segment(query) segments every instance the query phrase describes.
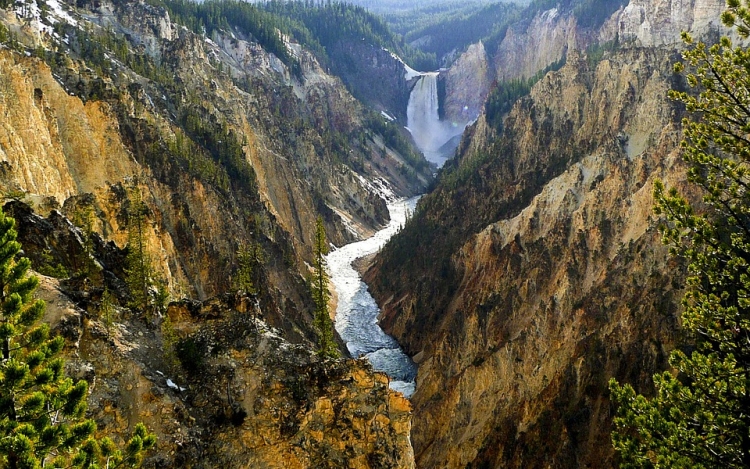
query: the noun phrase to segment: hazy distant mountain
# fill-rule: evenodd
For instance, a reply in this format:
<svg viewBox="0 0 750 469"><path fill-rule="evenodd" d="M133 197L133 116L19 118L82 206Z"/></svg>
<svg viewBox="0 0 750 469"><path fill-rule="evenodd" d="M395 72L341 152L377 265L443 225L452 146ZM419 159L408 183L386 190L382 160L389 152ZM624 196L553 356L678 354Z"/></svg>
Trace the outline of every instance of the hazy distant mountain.
<svg viewBox="0 0 750 469"><path fill-rule="evenodd" d="M431 7L454 5L458 6L477 5L485 5L495 3L515 3L525 5L529 3L529 0L471 0L467 1L445 0L350 0L347 2L357 5L365 7L374 12L385 13L403 12L419 8L419 9Z"/></svg>

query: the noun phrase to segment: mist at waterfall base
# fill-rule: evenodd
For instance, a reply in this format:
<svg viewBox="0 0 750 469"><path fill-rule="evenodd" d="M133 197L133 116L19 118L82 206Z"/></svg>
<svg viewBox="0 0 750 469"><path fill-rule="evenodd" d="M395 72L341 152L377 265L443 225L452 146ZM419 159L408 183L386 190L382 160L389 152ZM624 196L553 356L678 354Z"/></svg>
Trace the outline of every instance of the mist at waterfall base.
<svg viewBox="0 0 750 469"><path fill-rule="evenodd" d="M466 125L453 122L441 121L439 117L439 102L437 84L439 72L419 73L419 78L411 92L407 108L407 128L410 132L417 146L422 152L427 160L441 167L447 159L452 157L460 141L460 137Z"/></svg>
<svg viewBox="0 0 750 469"><path fill-rule="evenodd" d="M405 223L408 211L414 212L418 196L410 199L392 202L388 204L391 220L388 226L367 240L346 245L330 253L326 258L331 281L338 296L335 323L336 330L345 342L352 357L366 356L375 370L384 372L391 378L390 385L391 389L398 391L409 397L414 393L417 368L409 356L404 353L395 339L387 335L378 325L377 318L380 310L365 284L351 265L357 259L378 252L386 242Z"/></svg>

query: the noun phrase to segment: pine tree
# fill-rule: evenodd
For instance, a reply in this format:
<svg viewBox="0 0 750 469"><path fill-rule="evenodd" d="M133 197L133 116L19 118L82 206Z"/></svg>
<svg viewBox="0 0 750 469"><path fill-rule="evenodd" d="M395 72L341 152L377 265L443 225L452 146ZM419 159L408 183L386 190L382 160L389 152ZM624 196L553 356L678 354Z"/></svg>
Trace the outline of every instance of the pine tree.
<svg viewBox="0 0 750 469"><path fill-rule="evenodd" d="M243 243L238 249L236 254L238 267L235 283L237 289L251 295L257 294L253 280L254 265L258 262L260 247L254 243L251 244Z"/></svg>
<svg viewBox="0 0 750 469"><path fill-rule="evenodd" d="M148 208L143 200L142 192L136 180L128 192L128 248L126 260L126 282L130 290L132 298L131 307L142 310L145 314L150 314L151 300L151 289L154 285L151 259L148 253L146 243L146 228Z"/></svg>
<svg viewBox="0 0 750 469"><path fill-rule="evenodd" d="M79 266L77 260L73 259L76 274L86 277L91 277L98 270L98 266L94 261L94 229L95 211L92 199L88 198L80 201L72 215L72 221L81 231L83 239L84 255L85 256Z"/></svg>
<svg viewBox="0 0 750 469"><path fill-rule="evenodd" d="M669 358L674 371L654 375L656 394L650 399L636 393L630 385L621 385L613 380L609 385L618 408L614 421L613 444L620 454L623 467L750 468L750 264L750 83L750 53L724 37L717 45L695 44L689 34L683 34L684 41L691 46L683 55L685 63L676 65L676 72L683 72L688 65L687 84L700 93L670 92L671 97L684 103L694 118L684 120L684 157L690 166L688 177L705 191L704 201L710 209L709 214L697 215L689 203L673 189L667 191L660 182L655 186L656 212L665 216L668 223L662 228L665 241L671 245L671 251L687 260L689 273L684 300L683 326L696 345L691 354L677 349ZM739 0L728 0L729 9L721 17L727 26L736 25L741 38L750 35L750 0L741 8Z"/></svg>
<svg viewBox="0 0 750 469"><path fill-rule="evenodd" d="M337 358L339 355L334 338L333 331L333 325L330 316L328 304L330 297L328 286L329 278L325 269L326 265L325 256L328 252L328 248L325 230L322 219L319 215L316 222L316 227L314 245L314 276L312 280L312 293L315 304L314 325L318 332L319 340L319 348L318 353L321 357L328 358Z"/></svg>
<svg viewBox="0 0 750 469"><path fill-rule="evenodd" d="M114 303L113 297L106 285L101 296L99 312L99 318L103 323L106 329L108 336L111 335L114 325L116 311Z"/></svg>
<svg viewBox="0 0 750 469"><path fill-rule="evenodd" d="M8 217L0 209L0 342L2 350L0 365L0 466L12 469L34 469L46 466L55 467L135 467L139 465L143 451L155 446L155 437L140 423L123 453L107 438L95 439L96 425L92 420L83 418L86 409L87 383L82 380L74 383L65 373L63 360L59 356L64 344L63 337L51 337L49 324L39 323L46 305L40 300L34 300L32 296L39 283L38 278L28 274L30 263L26 257L16 259L21 247L16 238L13 219Z"/></svg>

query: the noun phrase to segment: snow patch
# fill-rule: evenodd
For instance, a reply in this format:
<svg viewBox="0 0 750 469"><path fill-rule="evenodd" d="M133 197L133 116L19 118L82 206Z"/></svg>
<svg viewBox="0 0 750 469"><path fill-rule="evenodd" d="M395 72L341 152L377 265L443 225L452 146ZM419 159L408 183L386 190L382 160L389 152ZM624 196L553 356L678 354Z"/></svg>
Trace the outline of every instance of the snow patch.
<svg viewBox="0 0 750 469"><path fill-rule="evenodd" d="M327 206L332 210L338 215L346 230L351 234L355 236L360 236L350 217L346 213L339 209L333 206L328 204Z"/></svg>
<svg viewBox="0 0 750 469"><path fill-rule="evenodd" d="M404 66L405 72L405 80L408 81L414 78L421 76L423 73L417 71L408 66L400 57L391 51L383 47L382 50L388 52L391 56L393 58L399 62Z"/></svg>
<svg viewBox="0 0 750 469"><path fill-rule="evenodd" d="M68 23L73 26L77 26L78 24L77 20L72 17L68 12L63 9L61 3L57 0L47 0L46 2L50 9L53 14L52 16L55 20L64 21Z"/></svg>
<svg viewBox="0 0 750 469"><path fill-rule="evenodd" d="M405 73L405 80L408 81L418 77L422 75L422 73L415 70L410 67L404 63Z"/></svg>
<svg viewBox="0 0 750 469"><path fill-rule="evenodd" d="M395 121L395 117L392 116L384 111L381 111L381 115L387 120L392 122Z"/></svg>
<svg viewBox="0 0 750 469"><path fill-rule="evenodd" d="M186 389L186 388L176 385L171 379L167 378L166 383L169 388L176 390L180 392L184 392Z"/></svg>
<svg viewBox="0 0 750 469"><path fill-rule="evenodd" d="M375 178L371 181L358 174L355 174L358 178L363 186L370 191L375 193L378 195L388 203L394 202L398 200L398 196L395 194L388 181L380 177Z"/></svg>
<svg viewBox="0 0 750 469"><path fill-rule="evenodd" d="M41 33L45 33L58 39L60 39L58 35L54 32L53 26L57 23L62 21L70 24L74 26L78 26L78 21L71 16L62 6L59 0L48 0L44 1L48 8L46 16L44 20L42 18L42 12L36 1L29 3L18 3L14 11L18 17L26 19L31 27L35 30Z"/></svg>
<svg viewBox="0 0 750 469"><path fill-rule="evenodd" d="M546 11L542 13L541 18L542 20L547 22L551 22L557 17L559 12L558 8L553 8L551 9Z"/></svg>

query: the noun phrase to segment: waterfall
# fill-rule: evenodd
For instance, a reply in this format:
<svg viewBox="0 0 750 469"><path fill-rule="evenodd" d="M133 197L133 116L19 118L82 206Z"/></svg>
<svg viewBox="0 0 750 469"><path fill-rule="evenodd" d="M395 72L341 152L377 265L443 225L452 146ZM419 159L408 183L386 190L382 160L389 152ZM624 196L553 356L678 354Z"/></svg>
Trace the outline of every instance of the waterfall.
<svg viewBox="0 0 750 469"><path fill-rule="evenodd" d="M450 122L441 121L439 117L439 104L437 82L439 72L422 73L411 92L407 108L407 127L419 149L423 152L427 160L442 166L445 161L452 156L458 144L457 137L461 135L466 126Z"/></svg>

